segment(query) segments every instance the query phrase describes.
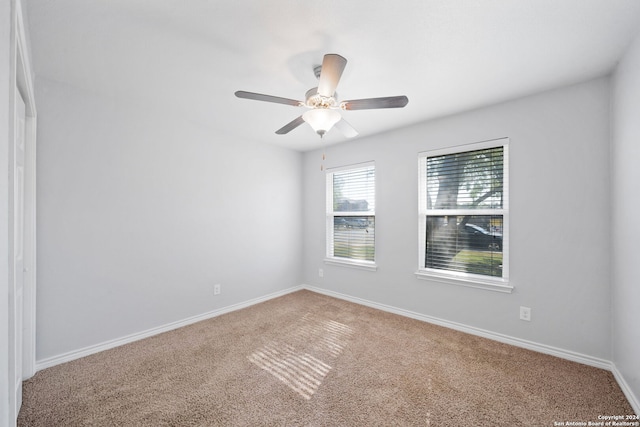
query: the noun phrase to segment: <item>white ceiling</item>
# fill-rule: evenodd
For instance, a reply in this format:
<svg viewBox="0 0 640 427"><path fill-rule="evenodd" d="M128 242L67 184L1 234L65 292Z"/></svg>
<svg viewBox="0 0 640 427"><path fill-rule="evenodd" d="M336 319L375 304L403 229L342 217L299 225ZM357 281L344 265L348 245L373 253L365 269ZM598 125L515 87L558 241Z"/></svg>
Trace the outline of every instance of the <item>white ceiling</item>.
<svg viewBox="0 0 640 427"><path fill-rule="evenodd" d="M304 112L300 108L235 98L234 91L243 90L302 100L306 91L317 84L312 68L321 63L324 53L338 53L349 60L337 90L341 100L398 95L407 95L410 103L403 109L348 111L342 114L363 137L413 123L604 75L611 71L640 27L640 0L405 0L399 1L341 0L26 0L36 77L44 77L138 104L150 105L181 115L211 128L217 138L253 140L303 151L320 147L319 137L305 124L286 135L275 135L275 131ZM324 136L328 144L348 142L336 129Z"/></svg>

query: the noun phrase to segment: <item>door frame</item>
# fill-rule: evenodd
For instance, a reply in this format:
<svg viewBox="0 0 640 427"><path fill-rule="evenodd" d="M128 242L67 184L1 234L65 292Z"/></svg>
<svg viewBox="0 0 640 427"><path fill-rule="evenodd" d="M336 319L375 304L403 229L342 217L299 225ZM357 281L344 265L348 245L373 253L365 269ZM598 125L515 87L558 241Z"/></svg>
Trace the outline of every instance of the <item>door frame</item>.
<svg viewBox="0 0 640 427"><path fill-rule="evenodd" d="M9 286L14 286L13 249L14 210L13 195L14 170L10 154L13 150L15 89L18 88L22 93L26 106L25 141L25 209L25 230L28 234L24 243L25 259L28 270L24 277L28 292L24 296L23 323L28 329L23 335L27 347L23 349L23 366L22 379L28 378L35 373L35 361L36 355L35 340L36 232L36 167L36 114L32 68L23 9L24 0L10 0L0 4L0 28L7 39L0 39L0 54L4 61L0 75L0 93L7 96L1 101L6 103L0 110L0 152L7 155L5 164L0 165L1 176L0 181L1 208L0 215L0 253L3 254L0 263L0 303L8 308ZM0 401L0 427L16 425L15 411L12 407L14 381L9 381L10 374L16 365L11 358L9 347L9 325L15 322L9 318L8 310L0 309Z"/></svg>
<svg viewBox="0 0 640 427"><path fill-rule="evenodd" d="M36 237L36 109L31 61L24 24L22 0L15 0L14 37L12 37L12 57L13 61L11 70L13 86L19 90L25 104L25 151L24 202L24 260L25 270L24 274L23 341L22 378L27 379L34 375L36 370ZM10 200L10 223L14 224L13 211L13 200ZM10 127L15 122L13 109L11 109ZM14 106L15 102L12 90L10 103ZM13 173L11 170L11 179L10 188L13 187ZM10 259L13 259L13 248L10 248ZM13 281L13 273L10 278Z"/></svg>

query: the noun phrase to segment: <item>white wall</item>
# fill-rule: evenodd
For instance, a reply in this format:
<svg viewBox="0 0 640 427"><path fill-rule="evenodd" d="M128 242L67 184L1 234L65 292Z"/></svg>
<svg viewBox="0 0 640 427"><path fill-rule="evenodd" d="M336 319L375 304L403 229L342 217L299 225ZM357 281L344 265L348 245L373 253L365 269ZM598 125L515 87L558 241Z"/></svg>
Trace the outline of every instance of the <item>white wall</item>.
<svg viewBox="0 0 640 427"><path fill-rule="evenodd" d="M612 184L611 188L612 220L612 243L613 335L613 361L635 396L635 407L640 409L640 285L639 274L637 268L640 264L640 222L637 217L640 207L638 191L640 187L640 169L638 164L640 160L640 35L638 35L626 54L613 77L613 137L611 154L612 162Z"/></svg>
<svg viewBox="0 0 640 427"><path fill-rule="evenodd" d="M110 99L48 80L36 79L39 114L38 133L38 231L37 357L38 361L71 352L299 285L301 269L301 153L234 140L149 105L138 105L134 99L127 101ZM213 284L222 284L222 295L213 297Z"/></svg>
<svg viewBox="0 0 640 427"><path fill-rule="evenodd" d="M378 271L372 272L324 264L325 188L324 175L319 169L321 152L311 152L304 155L304 283L324 289L418 313L605 360L611 357L611 332L609 242L609 86L607 78L593 81L437 120L328 148L326 166L332 167L372 160L376 162L377 195L376 204L376 244ZM418 264L417 183L417 154L421 151L470 143L500 137L510 137L510 239L511 251L510 278L515 292L506 294L421 280L414 276ZM532 322L519 321L519 305L532 307ZM324 268L324 278L318 278L318 268Z"/></svg>

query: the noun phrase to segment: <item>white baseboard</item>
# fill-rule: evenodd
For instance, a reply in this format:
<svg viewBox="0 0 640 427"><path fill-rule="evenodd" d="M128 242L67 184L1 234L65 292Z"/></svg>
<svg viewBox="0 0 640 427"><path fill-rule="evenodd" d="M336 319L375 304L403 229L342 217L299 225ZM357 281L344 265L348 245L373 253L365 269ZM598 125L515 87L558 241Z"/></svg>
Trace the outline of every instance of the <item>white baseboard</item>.
<svg viewBox="0 0 640 427"><path fill-rule="evenodd" d="M640 415L640 401L634 394L622 375L613 363L611 371L618 384L632 407L636 415Z"/></svg>
<svg viewBox="0 0 640 427"><path fill-rule="evenodd" d="M395 307L371 301L308 285L302 285L305 289L352 302L362 305L388 312L467 333L523 348L554 356L611 371L612 363L606 360L563 349L513 337L506 335L431 316L426 315Z"/></svg>
<svg viewBox="0 0 640 427"><path fill-rule="evenodd" d="M77 359L126 344L146 338L215 317L273 299L296 291L302 290L304 286L297 286L256 298L240 303L225 307L178 321L137 333L62 354L36 361L36 371L40 370Z"/></svg>
<svg viewBox="0 0 640 427"><path fill-rule="evenodd" d="M624 379L613 362L564 349L517 338L454 322L418 313L348 295L308 285L302 285L302 288L318 293L388 312L430 323L489 339L557 357L610 371L614 377L636 414L640 414L640 402Z"/></svg>

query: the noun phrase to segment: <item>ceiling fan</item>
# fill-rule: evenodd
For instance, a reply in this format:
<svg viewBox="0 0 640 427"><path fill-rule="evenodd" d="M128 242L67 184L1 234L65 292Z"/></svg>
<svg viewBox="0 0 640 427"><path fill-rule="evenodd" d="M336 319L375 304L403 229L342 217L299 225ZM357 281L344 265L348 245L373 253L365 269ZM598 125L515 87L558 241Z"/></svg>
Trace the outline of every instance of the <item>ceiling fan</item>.
<svg viewBox="0 0 640 427"><path fill-rule="evenodd" d="M339 101L335 91L347 62L345 58L337 54L326 54L323 59L322 65L314 67L314 73L319 80L318 87L313 88L306 92L305 101L302 101L245 91L236 91L235 95L240 98L269 102L308 108L306 112L275 132L277 134L286 134L306 121L321 138L335 125L346 137L354 137L359 133L347 122L342 117L338 110L356 110L390 108L401 108L407 105L409 99L405 96L398 96Z"/></svg>

